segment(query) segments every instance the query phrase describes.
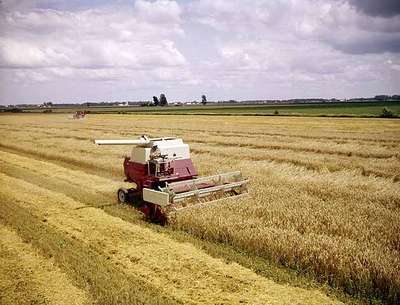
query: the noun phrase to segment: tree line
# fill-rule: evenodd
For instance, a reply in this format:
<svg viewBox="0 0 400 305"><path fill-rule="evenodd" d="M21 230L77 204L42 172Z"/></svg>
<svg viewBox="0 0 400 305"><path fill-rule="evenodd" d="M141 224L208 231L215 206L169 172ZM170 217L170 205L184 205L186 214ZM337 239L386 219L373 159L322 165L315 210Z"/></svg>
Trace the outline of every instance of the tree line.
<svg viewBox="0 0 400 305"><path fill-rule="evenodd" d="M167 106L168 104L167 98L166 98L165 94L161 93L159 99L157 96L153 96L153 105L156 106ZM202 95L201 98L202 101L200 102L204 105L208 104L207 103L207 99L206 95Z"/></svg>

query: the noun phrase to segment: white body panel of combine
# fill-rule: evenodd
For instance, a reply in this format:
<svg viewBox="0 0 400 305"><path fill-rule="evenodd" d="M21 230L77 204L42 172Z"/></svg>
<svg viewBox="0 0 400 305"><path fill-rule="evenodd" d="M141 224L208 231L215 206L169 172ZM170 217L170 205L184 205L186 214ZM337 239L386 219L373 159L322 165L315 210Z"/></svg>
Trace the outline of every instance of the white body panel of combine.
<svg viewBox="0 0 400 305"><path fill-rule="evenodd" d="M132 151L131 152L131 161L142 164L148 164L146 163L150 160L150 156L151 148L145 147L133 147Z"/></svg>
<svg viewBox="0 0 400 305"><path fill-rule="evenodd" d="M170 202L169 195L168 193L158 191L150 189L144 188L143 191L143 200L149 202L156 204L162 207L168 206Z"/></svg>
<svg viewBox="0 0 400 305"><path fill-rule="evenodd" d="M136 162L142 164L146 164L150 159L150 154L152 147L157 146L161 154L161 155L165 155L170 159L190 159L190 150L188 144L183 143L182 139L161 139L159 140L153 140L145 146L141 146L133 147L131 154L131 161Z"/></svg>

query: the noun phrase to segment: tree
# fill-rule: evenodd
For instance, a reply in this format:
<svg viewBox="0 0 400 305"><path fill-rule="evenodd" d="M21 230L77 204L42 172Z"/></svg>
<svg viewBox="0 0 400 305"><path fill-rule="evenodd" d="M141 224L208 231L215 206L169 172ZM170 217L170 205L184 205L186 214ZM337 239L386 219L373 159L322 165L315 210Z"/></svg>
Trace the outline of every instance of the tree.
<svg viewBox="0 0 400 305"><path fill-rule="evenodd" d="M161 93L163 94L160 94L159 103L160 101L160 106L167 106L168 104L165 94Z"/></svg>
<svg viewBox="0 0 400 305"><path fill-rule="evenodd" d="M45 102L41 105L44 107L52 107L53 105L53 103L51 102Z"/></svg>
<svg viewBox="0 0 400 305"><path fill-rule="evenodd" d="M392 118L397 116L389 109L385 107L382 110L382 111L380 115L380 117L385 118Z"/></svg>
<svg viewBox="0 0 400 305"><path fill-rule="evenodd" d="M204 105L206 105L207 101L206 95L202 95L202 99L201 103Z"/></svg>
<svg viewBox="0 0 400 305"><path fill-rule="evenodd" d="M160 103L157 97L158 96L153 96L153 100L154 106L158 106Z"/></svg>

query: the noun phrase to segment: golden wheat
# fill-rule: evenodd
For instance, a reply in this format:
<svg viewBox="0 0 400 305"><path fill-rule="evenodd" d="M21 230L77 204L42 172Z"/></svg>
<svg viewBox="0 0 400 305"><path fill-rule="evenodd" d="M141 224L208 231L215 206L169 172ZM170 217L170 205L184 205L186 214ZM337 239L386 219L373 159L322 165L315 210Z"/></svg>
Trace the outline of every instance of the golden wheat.
<svg viewBox="0 0 400 305"><path fill-rule="evenodd" d="M90 290L101 304L118 304L121 300L128 304L144 303L149 304L216 304L237 304L241 303L262 304L340 304L331 300L318 291L309 291L277 284L258 276L253 272L235 264L226 264L203 253L191 245L176 242L162 234L158 234L148 229L125 222L118 218L110 216L99 209L87 207L67 196L0 173L1 190L0 197L4 205L0 213L2 220L9 224L21 224L28 222L35 225L36 230L26 235L49 254L55 256L65 269L81 281L87 279ZM88 182L83 178L80 182Z"/></svg>
<svg viewBox="0 0 400 305"><path fill-rule="evenodd" d="M94 304L86 291L79 289L73 285L68 277L50 260L38 254L30 245L26 243L14 232L0 224L0 300L2 305L28 304L78 305Z"/></svg>
<svg viewBox="0 0 400 305"><path fill-rule="evenodd" d="M236 248L303 272L310 273L334 286L341 287L350 293L380 297L395 304L399 299L400 283L400 164L400 122L396 120L265 117L136 116L122 115L90 116L82 122L71 121L62 115L24 115L20 116L1 116L0 121L0 156L2 171L8 175L66 195L90 206L101 206L112 199L122 177L122 155L130 148L122 147L95 147L90 139L135 137L141 134L182 136L191 146L193 159L201 174L206 175L240 168L251 180L249 198L179 214L172 225L176 230L183 230L202 238L231 245ZM131 210L108 210L112 215L120 214L123 219ZM81 191L85 198L79 199Z"/></svg>

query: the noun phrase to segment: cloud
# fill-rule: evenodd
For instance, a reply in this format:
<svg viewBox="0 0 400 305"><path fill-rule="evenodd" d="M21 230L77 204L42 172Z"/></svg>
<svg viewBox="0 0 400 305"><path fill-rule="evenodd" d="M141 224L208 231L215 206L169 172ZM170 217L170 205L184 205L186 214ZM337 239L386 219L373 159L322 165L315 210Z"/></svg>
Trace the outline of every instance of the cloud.
<svg viewBox="0 0 400 305"><path fill-rule="evenodd" d="M368 15L373 16L378 16L389 17L397 15L400 15L400 2L397 0L348 0L351 4L359 10Z"/></svg>
<svg viewBox="0 0 400 305"><path fill-rule="evenodd" d="M218 56L214 61L203 66L203 74L207 75L205 83L213 83L220 90L246 92L247 88L257 88L257 92L268 91L267 95L273 92L280 92L286 96L296 93L302 96L325 95L339 96L343 89L354 92L364 84L371 90L379 83L393 83L392 78L400 79L393 65L384 65L384 59L399 58L399 47L400 19L396 17L389 18L373 17L362 14L347 2L309 0L297 1L239 1L205 0L192 3L188 9L194 21L216 30ZM309 88L302 91L298 88Z"/></svg>
<svg viewBox="0 0 400 305"><path fill-rule="evenodd" d="M181 13L175 2L161 0L150 3L138 0L135 6L117 10L106 8L92 9L77 11L60 11L49 9L35 9L27 11L16 11L7 13L1 23L3 33L0 42L0 67L5 68L35 68L54 67L87 68L91 69L118 68L145 69L151 66L180 66L186 63L184 57L175 46L173 38L183 34L180 17ZM148 5L152 6L146 10Z"/></svg>
<svg viewBox="0 0 400 305"><path fill-rule="evenodd" d="M156 1L157 2L137 1L135 4L135 8L136 14L139 18L141 20L148 22L160 24L169 25L179 24L181 21L181 15L182 11L180 6L175 1L161 0Z"/></svg>
<svg viewBox="0 0 400 305"><path fill-rule="evenodd" d="M164 91L170 98L194 100L205 94L211 99L231 99L309 97L314 96L339 97L375 94L377 92L398 93L400 78L400 14L369 14L356 1L338 0L221 0L150 1L140 0L135 1L121 0L112 3L101 0L92 1L62 0L14 1L3 0L0 23L0 102L16 99L26 102L32 97L63 100L70 99L147 99Z"/></svg>
<svg viewBox="0 0 400 305"><path fill-rule="evenodd" d="M244 36L249 36L251 32L257 32L260 39L287 40L296 43L297 39L309 41L317 40L323 42L332 47L344 52L358 54L392 52L400 52L400 16L394 16L390 18L372 17L360 14L348 2L340 1L305 0L301 1L253 1L245 0L239 1L206 0L196 2L189 7L195 19L199 22L213 27L219 31L226 31L240 33Z"/></svg>
<svg viewBox="0 0 400 305"><path fill-rule="evenodd" d="M347 53L356 54L375 53L379 54L387 52L396 53L400 53L400 33L394 34L376 33L372 33L368 34L364 32L351 32L349 33L343 33L341 36L331 39L330 44L337 49Z"/></svg>
<svg viewBox="0 0 400 305"><path fill-rule="evenodd" d="M310 39L316 39L336 49L346 53L355 54L383 53L387 52L396 53L400 53L400 16L390 18L374 17L370 17L359 13L346 3L338 5L333 5L324 11L322 6L314 8L322 14L317 18L314 16L305 13L303 19L298 21L297 33L302 37Z"/></svg>

